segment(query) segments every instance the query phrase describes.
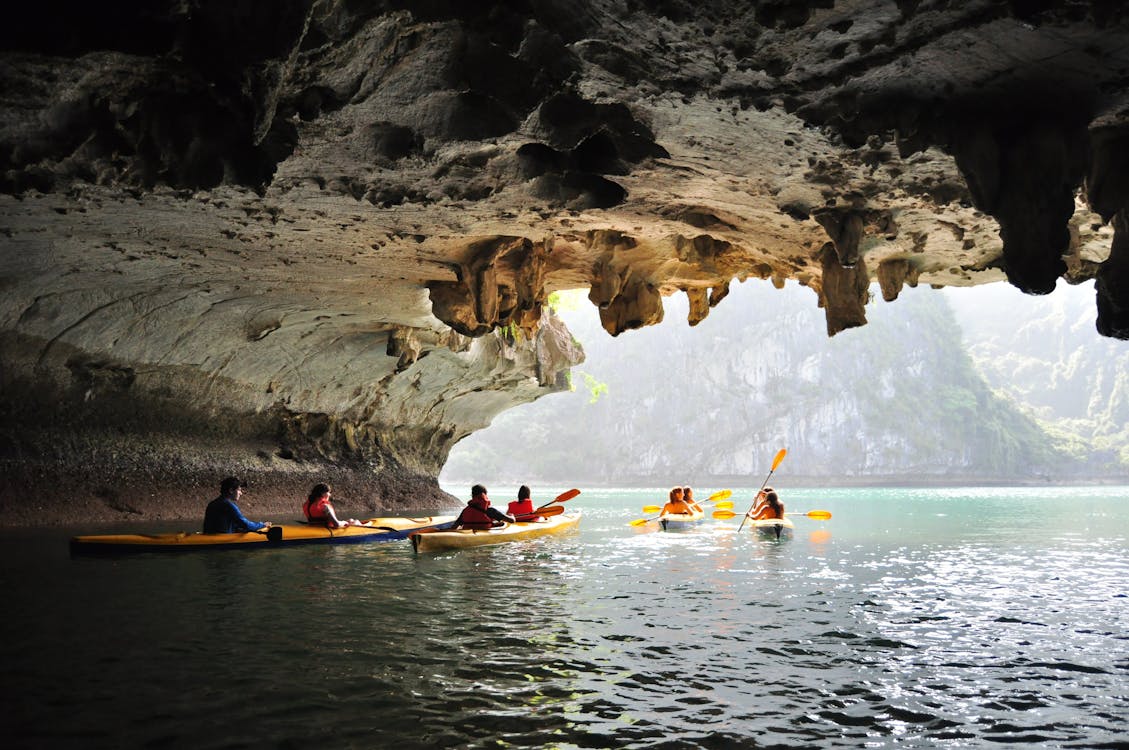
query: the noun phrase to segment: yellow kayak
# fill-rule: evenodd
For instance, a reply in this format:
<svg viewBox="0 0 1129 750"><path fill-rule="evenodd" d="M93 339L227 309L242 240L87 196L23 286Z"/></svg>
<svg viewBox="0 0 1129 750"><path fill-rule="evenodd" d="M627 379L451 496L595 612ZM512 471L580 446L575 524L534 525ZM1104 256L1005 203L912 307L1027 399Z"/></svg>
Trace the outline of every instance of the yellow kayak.
<svg viewBox="0 0 1129 750"><path fill-rule="evenodd" d="M680 530L690 528L703 520L705 516L704 511L699 510L684 514L674 513L664 514L659 517L659 522L663 530L667 531Z"/></svg>
<svg viewBox="0 0 1129 750"><path fill-rule="evenodd" d="M429 552L498 544L502 543L532 539L544 536L561 534L576 529L580 520L580 513L567 513L545 518L541 520L515 523L491 529L468 529L425 531L417 531L409 534L416 552Z"/></svg>
<svg viewBox="0 0 1129 750"><path fill-rule="evenodd" d="M426 529L447 528L454 522L456 516L430 516L421 518L383 517L368 519L369 526L354 526L332 529L319 525L300 523L275 525L262 532L219 534L188 533L88 535L73 537L70 541L71 552L81 553L108 553L193 550L198 549L259 549L315 543L359 543L393 541L406 538L410 533Z"/></svg>

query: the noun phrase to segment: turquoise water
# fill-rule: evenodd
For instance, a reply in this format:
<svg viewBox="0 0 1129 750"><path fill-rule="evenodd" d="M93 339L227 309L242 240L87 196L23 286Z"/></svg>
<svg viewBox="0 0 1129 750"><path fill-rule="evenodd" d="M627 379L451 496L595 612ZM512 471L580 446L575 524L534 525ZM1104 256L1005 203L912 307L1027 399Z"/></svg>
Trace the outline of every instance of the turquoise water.
<svg viewBox="0 0 1129 750"><path fill-rule="evenodd" d="M4 533L2 579L9 601L4 620L4 747L557 747L561 748L980 747L1007 744L1059 747L1123 747L1129 701L1129 488L796 490L777 485L790 511L830 510L830 522L797 517L795 539L778 543L735 534L737 522L708 521L690 532L670 533L627 525L665 492L588 490L566 505L585 514L576 535L417 557L407 543L71 559L65 541L73 529ZM564 488L534 488L536 499L548 500ZM752 493L736 491L740 511ZM514 488L491 488L496 501Z"/></svg>

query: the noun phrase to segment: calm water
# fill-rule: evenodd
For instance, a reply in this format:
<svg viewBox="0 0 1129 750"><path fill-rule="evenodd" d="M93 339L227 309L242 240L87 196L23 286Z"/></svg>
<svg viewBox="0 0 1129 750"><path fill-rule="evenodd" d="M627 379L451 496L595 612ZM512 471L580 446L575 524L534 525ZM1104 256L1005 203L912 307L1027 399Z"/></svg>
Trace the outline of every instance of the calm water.
<svg viewBox="0 0 1129 750"><path fill-rule="evenodd" d="M1125 747L1129 702L1129 488L894 490L789 490L780 488L790 510L828 509L832 521L798 519L795 540L773 543L735 534L736 522L710 522L692 532L670 533L628 526L662 492L588 490L567 505L585 512L579 533L569 537L417 557L407 543L71 559L62 531L6 532L3 539L3 743L6 748L105 747L553 747L557 748L932 747ZM535 498L549 499L561 488L535 488Z"/></svg>

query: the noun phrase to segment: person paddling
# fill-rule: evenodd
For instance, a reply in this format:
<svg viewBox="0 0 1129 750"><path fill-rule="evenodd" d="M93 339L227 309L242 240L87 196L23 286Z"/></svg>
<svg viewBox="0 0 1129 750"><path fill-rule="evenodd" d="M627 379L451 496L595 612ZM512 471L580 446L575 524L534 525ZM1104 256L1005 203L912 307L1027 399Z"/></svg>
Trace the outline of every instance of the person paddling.
<svg viewBox="0 0 1129 750"><path fill-rule="evenodd" d="M303 505L303 511L309 523L324 525L328 528L333 529L350 526L362 526L368 525L356 519L349 519L343 522L338 519L330 499L332 493L329 484L319 483L312 488L307 499Z"/></svg>
<svg viewBox="0 0 1129 750"><path fill-rule="evenodd" d="M753 520L772 519L783 519L785 516L785 508L774 489L770 487L765 487L758 495L753 508L747 516Z"/></svg>
<svg viewBox="0 0 1129 750"><path fill-rule="evenodd" d="M691 508L684 499L684 491L682 487L674 487L669 494L669 501L662 507L661 515L681 514L688 515L692 513Z"/></svg>
<svg viewBox="0 0 1129 750"><path fill-rule="evenodd" d="M471 490L472 497L455 522L453 528L478 529L488 529L516 522L515 518L502 513L498 510L490 506L486 487L480 484L475 484Z"/></svg>
<svg viewBox="0 0 1129 750"><path fill-rule="evenodd" d="M250 521L243 515L236 503L242 496L246 483L235 477L227 477L220 484L220 496L211 501L206 508L202 532L206 534L237 533L260 531L271 527L272 523Z"/></svg>
<svg viewBox="0 0 1129 750"><path fill-rule="evenodd" d="M528 486L522 485L518 491L517 500L509 502L507 511L509 515L516 518L524 516L531 516L535 513L535 509L531 500L531 492ZM537 518L522 519L524 520L537 520Z"/></svg>
<svg viewBox="0 0 1129 750"><path fill-rule="evenodd" d="M705 512L702 508L693 498L693 492L691 487L688 486L683 488L683 500L693 512Z"/></svg>

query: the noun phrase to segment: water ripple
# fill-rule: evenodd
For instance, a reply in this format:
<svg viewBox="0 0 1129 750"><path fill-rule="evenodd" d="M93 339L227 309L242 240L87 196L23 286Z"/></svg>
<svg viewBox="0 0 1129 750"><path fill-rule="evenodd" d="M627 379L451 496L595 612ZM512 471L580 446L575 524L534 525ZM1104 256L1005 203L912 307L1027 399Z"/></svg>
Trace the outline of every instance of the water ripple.
<svg viewBox="0 0 1129 750"><path fill-rule="evenodd" d="M593 495L577 536L418 557L405 544L316 548L246 554L150 556L119 561L52 559L26 547L6 567L11 612L0 634L8 684L21 686L5 717L6 747L238 746L451 748L520 747L585 748L911 747L1011 745L1118 747L1129 708L1128 526L1116 495L1090 512L1068 517L1054 512L1061 499L918 490L897 498L905 512L896 516L862 491L810 492L789 505L832 508L836 521L798 526L794 541L768 544L717 526L673 535L625 525L650 498ZM20 583L35 559L36 588ZM974 520L957 511L971 502L979 509Z"/></svg>

